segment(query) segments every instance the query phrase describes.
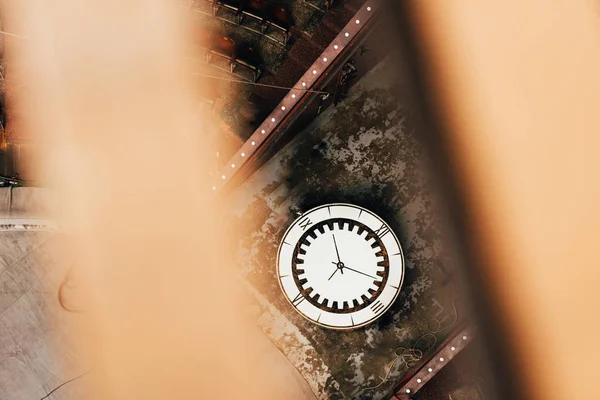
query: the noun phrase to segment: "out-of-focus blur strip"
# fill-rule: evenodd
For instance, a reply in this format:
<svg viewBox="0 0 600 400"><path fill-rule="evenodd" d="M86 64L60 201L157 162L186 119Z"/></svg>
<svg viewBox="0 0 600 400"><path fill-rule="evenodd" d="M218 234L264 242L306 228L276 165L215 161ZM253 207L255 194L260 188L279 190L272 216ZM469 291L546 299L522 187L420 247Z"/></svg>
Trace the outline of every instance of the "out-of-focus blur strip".
<svg viewBox="0 0 600 400"><path fill-rule="evenodd" d="M55 218L71 236L84 299L77 299L86 311L81 317L81 347L89 354L92 371L87 378L93 381L86 399L215 399L236 397L241 392L244 398L282 398L291 392L300 395L299 385L271 378L292 367L267 343L245 315L231 264L231 238L222 228L222 215L212 196L202 138L210 135L192 130L190 67L186 64L184 22L174 2L154 0L86 2L68 0L56 2L5 2L6 30L19 32L28 38L6 48L17 109L28 118L17 129L36 133L36 140L46 148L44 160L36 160L46 183L55 189L60 199Z"/></svg>
<svg viewBox="0 0 600 400"><path fill-rule="evenodd" d="M430 1L412 2L412 9L426 58L427 75L436 91L437 99L450 135L449 140L466 192L471 215L464 216L476 224L473 246L477 247L487 284L506 315L517 357L514 361L534 398L547 400L569 398L600 399L599 370L600 349L597 345L600 273L597 239L600 228L600 181L597 176L600 166L600 120L597 116L600 102L600 17L597 4L590 0L481 2L457 0L448 2Z"/></svg>

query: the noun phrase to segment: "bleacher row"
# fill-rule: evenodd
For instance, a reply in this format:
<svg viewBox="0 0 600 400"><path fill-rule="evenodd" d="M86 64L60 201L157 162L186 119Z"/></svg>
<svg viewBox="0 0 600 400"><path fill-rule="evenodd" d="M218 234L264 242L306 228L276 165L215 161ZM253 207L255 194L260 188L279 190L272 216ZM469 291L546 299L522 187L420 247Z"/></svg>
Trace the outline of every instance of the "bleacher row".
<svg viewBox="0 0 600 400"><path fill-rule="evenodd" d="M195 0L192 6L200 10L206 10L206 6L210 7L210 16L229 22L280 43L286 46L289 40L291 30L294 24L291 14L281 5L268 3L267 0ZM262 60L255 46L241 41L236 43L235 39L224 34L213 34L201 33L197 43L200 48L205 54L206 63L210 64L214 56L228 62L226 66L219 68L234 73L238 65L244 67L252 72L249 80L256 82L260 77L262 70ZM245 79L248 79L244 74L236 74Z"/></svg>
<svg viewBox="0 0 600 400"><path fill-rule="evenodd" d="M217 32L204 29L197 31L194 42L200 51L200 56L211 68L215 68L253 82L257 82L263 71L263 61L257 47L261 38L267 38L282 45L279 51L286 52L294 22L292 15L283 5L270 3L266 0L194 0L190 7L216 22L225 21L227 29L217 29ZM202 101L208 104L222 131L233 133L236 137L249 135L264 119L270 110L269 101L253 93L244 91L233 96L229 95L221 96L215 87L218 82L205 82L203 93L201 93ZM254 39L248 41L248 36L235 35L235 31L240 29L254 32ZM250 71L250 76L243 72Z"/></svg>
<svg viewBox="0 0 600 400"><path fill-rule="evenodd" d="M219 69L224 69L228 72L235 74L238 66L244 67L251 71L252 75L250 80L254 82L258 81L262 71L262 63L259 54L252 45L245 43L236 43L232 38L219 34L203 31L198 39L197 44L207 64ZM214 56L225 61L227 67L223 68L217 63L210 63ZM245 75L238 75L246 79Z"/></svg>
<svg viewBox="0 0 600 400"><path fill-rule="evenodd" d="M244 23L245 19L250 19L258 25L258 32L264 36L272 31L279 32L282 36L282 42L285 46L289 39L291 29L294 25L292 17L290 12L286 10L283 6L269 3L265 0L200 0L207 2L211 5L213 16L217 17L221 11L231 13L234 17L235 22L240 25ZM246 25L246 28L252 28Z"/></svg>
<svg viewBox="0 0 600 400"><path fill-rule="evenodd" d="M287 91L273 87L291 87L357 10L356 6L365 0L348 0L339 3L334 12L324 12L332 5L332 0L190 0L186 6L190 8L193 25L193 39L196 49L194 55L207 65L209 71L198 74L202 81L198 99L210 114L218 129L214 139L217 154L221 154L221 161L227 160L264 120ZM226 75L234 75L248 81L250 85L237 83ZM215 74L217 69L227 74ZM327 22L322 24L324 17Z"/></svg>

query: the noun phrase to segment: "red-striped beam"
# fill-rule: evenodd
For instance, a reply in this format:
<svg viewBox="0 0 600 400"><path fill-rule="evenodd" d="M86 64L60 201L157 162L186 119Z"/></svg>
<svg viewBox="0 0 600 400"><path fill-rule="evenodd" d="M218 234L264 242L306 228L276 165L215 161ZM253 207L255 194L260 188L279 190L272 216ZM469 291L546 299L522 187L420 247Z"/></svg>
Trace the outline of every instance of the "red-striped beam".
<svg viewBox="0 0 600 400"><path fill-rule="evenodd" d="M462 350L471 342L475 334L475 330L470 326L461 330L444 343L436 354L425 363L417 372L404 382L395 390L395 394L392 395L391 400L410 400L412 395L422 388L428 382L455 357Z"/></svg>
<svg viewBox="0 0 600 400"><path fill-rule="evenodd" d="M212 172L212 191L218 191L227 185L237 173L269 139L296 109L310 94L310 90L317 90L317 85L328 71L330 65L340 57L344 55L344 49L357 37L373 18L380 4L379 0L368 0L317 59L259 127L253 133L249 138L232 157L219 174Z"/></svg>

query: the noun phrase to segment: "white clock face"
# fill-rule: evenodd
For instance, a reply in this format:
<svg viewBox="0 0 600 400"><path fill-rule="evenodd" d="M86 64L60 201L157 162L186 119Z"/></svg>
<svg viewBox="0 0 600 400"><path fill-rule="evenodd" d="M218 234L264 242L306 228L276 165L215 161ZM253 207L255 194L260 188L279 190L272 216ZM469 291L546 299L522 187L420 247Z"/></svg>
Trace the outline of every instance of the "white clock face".
<svg viewBox="0 0 600 400"><path fill-rule="evenodd" d="M376 215L365 209L351 204L328 204L313 209L303 214L289 227L280 244L277 262L277 269L280 285L287 299L299 313L316 324L333 329L351 329L367 325L385 313L395 300L400 290L404 274L404 258L398 239L386 223Z"/></svg>

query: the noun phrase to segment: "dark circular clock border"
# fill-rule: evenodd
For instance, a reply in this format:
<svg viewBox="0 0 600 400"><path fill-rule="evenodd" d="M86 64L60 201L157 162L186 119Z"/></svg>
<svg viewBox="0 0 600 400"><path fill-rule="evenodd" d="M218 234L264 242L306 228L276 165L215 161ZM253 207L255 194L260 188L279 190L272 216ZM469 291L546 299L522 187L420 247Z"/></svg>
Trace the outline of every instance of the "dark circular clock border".
<svg viewBox="0 0 600 400"><path fill-rule="evenodd" d="M321 310L340 314L353 313L365 308L375 301L382 292L386 285L389 274L389 259L387 251L384 244L371 228L360 222L345 218L333 218L316 223L303 234L295 245L294 252L292 258L292 275L298 289L304 298L312 304ZM318 236L313 232L318 229L322 235L325 233L324 226L327 225L331 231L337 222L339 229L343 229L345 224L349 224L349 230L354 229L354 226L358 226L358 235L364 231L368 231L365 241L374 238L376 242L371 245L372 248L380 247L380 251L375 254L378 256L383 256L384 260L377 263L376 265L385 267L384 271L378 271L376 275L384 277L381 282L374 281L374 284L379 288L376 290L369 289L370 299L362 294L363 303L359 304L357 300L353 300L353 307L350 307L346 301L342 309L337 309L337 302L333 302L331 307L322 305L317 301L320 297L319 293L313 298L308 295L314 290L311 288L304 289L302 285L308 281L305 279L300 279L298 276L304 272L300 267L303 261L297 257L307 253L299 247L303 244L310 245L307 240L308 236L314 239Z"/></svg>

